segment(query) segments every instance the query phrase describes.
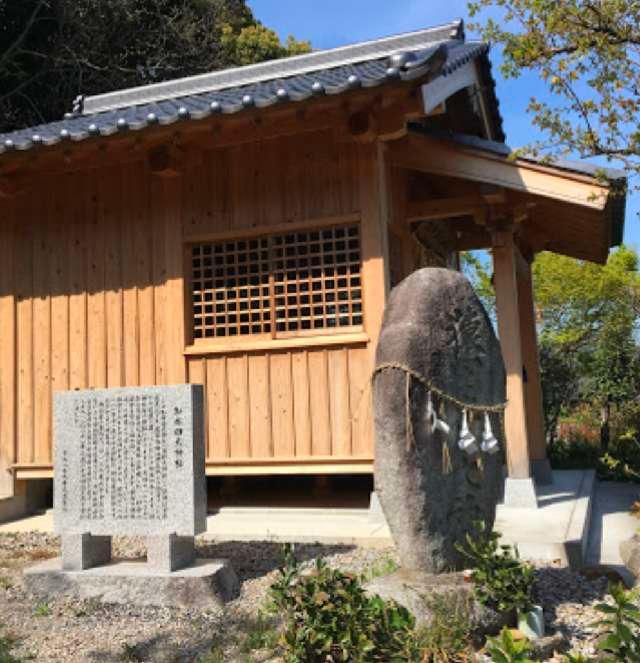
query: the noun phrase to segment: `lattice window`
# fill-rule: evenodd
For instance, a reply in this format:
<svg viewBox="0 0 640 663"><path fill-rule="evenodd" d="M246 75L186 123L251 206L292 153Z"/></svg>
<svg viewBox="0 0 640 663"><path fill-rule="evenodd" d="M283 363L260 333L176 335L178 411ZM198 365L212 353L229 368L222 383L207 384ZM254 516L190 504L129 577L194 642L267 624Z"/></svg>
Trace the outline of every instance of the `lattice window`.
<svg viewBox="0 0 640 663"><path fill-rule="evenodd" d="M237 240L202 243L191 246L191 285L194 339L257 335L267 335L273 338L333 331L362 325L362 296L360 239L359 223L309 230L302 230Z"/></svg>

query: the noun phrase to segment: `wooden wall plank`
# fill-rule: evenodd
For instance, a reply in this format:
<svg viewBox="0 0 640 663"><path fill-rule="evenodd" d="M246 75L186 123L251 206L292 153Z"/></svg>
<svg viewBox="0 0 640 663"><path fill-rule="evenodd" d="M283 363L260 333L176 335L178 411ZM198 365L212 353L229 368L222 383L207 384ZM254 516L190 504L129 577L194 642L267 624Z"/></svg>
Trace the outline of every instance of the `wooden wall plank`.
<svg viewBox="0 0 640 663"><path fill-rule="evenodd" d="M206 363L206 374L208 413L208 437L207 458L211 460L217 458L230 458L229 419L229 402L227 368L227 359L223 356L207 358Z"/></svg>
<svg viewBox="0 0 640 663"><path fill-rule="evenodd" d="M205 450L205 457L209 456L208 452L209 424L209 406L207 396L206 371L206 359L202 357L190 357L187 363L187 379L190 384L202 385L204 389L204 414Z"/></svg>
<svg viewBox="0 0 640 663"><path fill-rule="evenodd" d="M166 281L167 273L165 259L165 253L164 202L164 186L162 178L152 177L149 184L150 201L149 210L149 218L151 226L152 245L153 249L152 262L153 306L153 337L155 344L155 384L161 385L167 383L166 350L166 316L167 298Z"/></svg>
<svg viewBox="0 0 640 663"><path fill-rule="evenodd" d="M310 409L308 355L306 350L292 352L292 382L295 432L295 455L300 457L311 456L312 452L312 443Z"/></svg>
<svg viewBox="0 0 640 663"><path fill-rule="evenodd" d="M348 366L349 376L352 447L351 451L354 457L362 456L373 457L373 421L372 398L370 386L372 367L370 353L366 347L354 347L348 349Z"/></svg>
<svg viewBox="0 0 640 663"><path fill-rule="evenodd" d="M140 166L137 162L123 167L122 172L122 203L121 210L122 232L123 343L124 365L124 386L137 386L140 382L139 350L140 336L138 313L138 297L136 237L144 223L142 197L140 171Z"/></svg>
<svg viewBox="0 0 640 663"><path fill-rule="evenodd" d="M17 367L18 387L17 397L18 403L17 433L18 445L18 462L31 463L35 462L34 429L33 337L33 248L32 237L35 229L34 219L33 198L22 196L16 217L20 219L16 241L16 253L19 258L15 268L15 279L17 307L17 343L18 363Z"/></svg>
<svg viewBox="0 0 640 663"><path fill-rule="evenodd" d="M273 445L273 454L277 457L290 457L295 455L296 451L294 417L291 352L286 352L272 354L270 358L271 370L271 382L270 386L272 413Z"/></svg>
<svg viewBox="0 0 640 663"><path fill-rule="evenodd" d="M263 354L253 354L248 356L249 394L251 455L260 458L267 458L273 456L272 429L269 356Z"/></svg>
<svg viewBox="0 0 640 663"><path fill-rule="evenodd" d="M107 362L107 387L117 387L125 385L124 357L122 265L123 256L122 227L123 216L122 209L122 185L121 172L119 168L110 168L101 179L101 194L104 198L102 221L104 227L105 277L106 358Z"/></svg>
<svg viewBox="0 0 640 663"><path fill-rule="evenodd" d="M34 295L33 300L33 324L34 402L34 435L35 441L34 462L45 463L49 461L49 445L51 437L51 307L49 276L49 241L52 236L50 229L54 193L57 183L53 178L49 178L46 184L44 198L44 205L39 206L34 218L33 249L34 253L33 268Z"/></svg>
<svg viewBox="0 0 640 663"><path fill-rule="evenodd" d="M51 382L52 392L69 389L69 368L70 356L69 333L70 329L69 308L70 279L69 240L73 223L73 214L68 205L69 197L73 190L73 178L68 174L60 176L54 198L53 213L49 219L49 282L51 293Z"/></svg>
<svg viewBox="0 0 640 663"><path fill-rule="evenodd" d="M136 283L138 291L139 353L139 376L141 385L152 385L156 383L156 346L155 317L154 266L154 255L156 250L154 246L154 238L155 208L151 203L152 194L150 177L144 165L140 164L138 177L139 187L138 200L141 222L136 224L135 242L136 260Z"/></svg>
<svg viewBox="0 0 640 663"><path fill-rule="evenodd" d="M332 450L331 435L328 374L326 350L321 349L308 351L308 360L310 379L309 387L310 391L312 443L312 455L331 455Z"/></svg>
<svg viewBox="0 0 640 663"><path fill-rule="evenodd" d="M185 308L183 275L184 269L184 260L182 216L182 191L183 179L177 178L162 178L162 184L164 247L163 259L165 272L164 295L164 305L162 312L164 319L164 344L165 380L167 384L183 384L186 380L186 363L183 353L185 345Z"/></svg>
<svg viewBox="0 0 640 663"><path fill-rule="evenodd" d="M70 218L67 246L67 252L69 263L69 340L70 346L73 350L69 357L69 389L82 389L88 386L87 341L88 343L87 330L88 299L87 292L87 234L85 226L86 222L86 205L83 195L76 195L67 201L70 213ZM77 191L84 191L88 183L88 176L71 174L71 186L77 187Z"/></svg>
<svg viewBox="0 0 640 663"><path fill-rule="evenodd" d="M107 204L107 193L98 184L101 178L94 180L88 179L85 223L87 242L87 323L88 387L93 388L103 388L107 386L106 327L105 312L105 226L103 222Z"/></svg>
<svg viewBox="0 0 640 663"><path fill-rule="evenodd" d="M346 348L327 350L328 368L328 378L330 402L331 422L332 454L343 457L351 455L351 434L349 378Z"/></svg>
<svg viewBox="0 0 640 663"><path fill-rule="evenodd" d="M227 357L228 403L228 430L231 457L246 458L251 457L250 425L249 389L248 380L248 359L247 354L232 356Z"/></svg>
<svg viewBox="0 0 640 663"><path fill-rule="evenodd" d="M15 203L11 201L4 201L4 219L0 229L0 330L0 395L0 498L11 497L14 492L14 481L7 468L16 461L16 302L14 276L16 253L15 224L16 226Z"/></svg>

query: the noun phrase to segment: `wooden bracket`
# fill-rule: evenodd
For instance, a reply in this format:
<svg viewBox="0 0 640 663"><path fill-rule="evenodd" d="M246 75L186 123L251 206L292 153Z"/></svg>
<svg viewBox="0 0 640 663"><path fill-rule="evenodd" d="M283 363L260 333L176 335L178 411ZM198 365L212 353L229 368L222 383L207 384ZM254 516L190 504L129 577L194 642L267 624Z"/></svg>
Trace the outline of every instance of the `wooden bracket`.
<svg viewBox="0 0 640 663"><path fill-rule="evenodd" d="M29 188L29 180L22 174L13 174L0 177L0 197L7 198L11 198L16 196L25 191Z"/></svg>
<svg viewBox="0 0 640 663"><path fill-rule="evenodd" d="M156 176L168 178L180 176L182 172L185 155L184 151L177 147L164 145L153 149L148 152L147 159L150 172Z"/></svg>

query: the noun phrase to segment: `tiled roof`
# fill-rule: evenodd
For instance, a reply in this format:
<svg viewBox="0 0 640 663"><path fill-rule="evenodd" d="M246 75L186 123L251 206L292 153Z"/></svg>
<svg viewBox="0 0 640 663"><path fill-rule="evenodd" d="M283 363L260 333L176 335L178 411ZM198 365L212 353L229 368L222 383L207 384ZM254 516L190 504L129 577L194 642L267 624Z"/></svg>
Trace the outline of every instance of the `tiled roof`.
<svg viewBox="0 0 640 663"><path fill-rule="evenodd" d="M107 136L119 132L141 130L156 123L165 125L188 119L201 119L214 114L233 114L249 107L265 108L272 105L299 102L315 96L340 94L359 87L371 88L398 81L410 81L430 73L445 77L471 60L486 55L489 46L479 42L465 42L462 21L457 21L442 26L373 41L293 57L94 96L85 99L82 113L69 114L62 120L0 135L0 153L17 150L22 151L41 145L54 145L66 140L81 141L92 136ZM486 56L483 69L484 86L490 78ZM501 124L494 95L493 100L494 119Z"/></svg>

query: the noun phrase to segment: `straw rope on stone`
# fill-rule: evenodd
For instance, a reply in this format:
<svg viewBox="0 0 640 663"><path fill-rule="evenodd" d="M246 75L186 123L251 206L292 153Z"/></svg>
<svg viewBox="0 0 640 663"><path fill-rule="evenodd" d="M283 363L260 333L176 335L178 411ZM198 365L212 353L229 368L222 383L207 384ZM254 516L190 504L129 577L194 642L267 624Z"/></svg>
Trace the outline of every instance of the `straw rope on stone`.
<svg viewBox="0 0 640 663"><path fill-rule="evenodd" d="M411 380L415 379L428 391L432 392L443 401L447 401L464 410L474 413L491 413L499 415L499 423L503 439L505 439L504 420L504 411L507 403L502 403L490 405L473 403L467 403L445 392L434 385L428 378L406 365L398 362L386 362L377 366L372 373L370 384L371 386L377 374L385 370L400 370L406 375L405 390L405 396L406 446L407 450L415 445L415 438L411 413L410 392ZM449 474L452 470L452 463L448 444L443 441L442 458L442 468L443 474ZM482 468L481 457L478 457L478 468Z"/></svg>
<svg viewBox="0 0 640 663"><path fill-rule="evenodd" d="M467 403L445 392L437 387L426 377L408 366L401 363L393 362L387 362L376 366L372 374L372 382L378 374L384 370L393 369L403 371L407 376L407 381L410 382L410 378L413 378L422 384L428 391L432 391L436 396L457 406L461 409L465 409L474 412L488 412L502 415L506 407L507 403L502 403L490 405L473 403Z"/></svg>

